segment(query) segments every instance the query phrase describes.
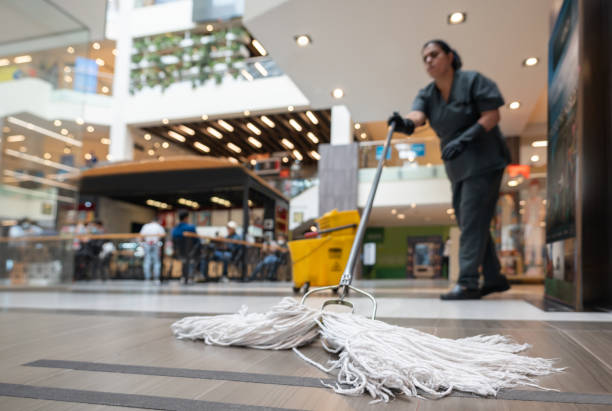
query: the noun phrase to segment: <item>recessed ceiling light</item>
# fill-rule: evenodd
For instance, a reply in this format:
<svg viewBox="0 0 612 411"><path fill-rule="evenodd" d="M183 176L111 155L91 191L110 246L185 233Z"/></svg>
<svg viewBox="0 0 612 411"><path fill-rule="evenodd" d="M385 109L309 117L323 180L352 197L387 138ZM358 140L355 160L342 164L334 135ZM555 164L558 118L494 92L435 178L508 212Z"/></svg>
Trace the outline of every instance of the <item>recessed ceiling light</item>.
<svg viewBox="0 0 612 411"><path fill-rule="evenodd" d="M26 139L24 135L12 135L7 137L7 142L22 142Z"/></svg>
<svg viewBox="0 0 612 411"><path fill-rule="evenodd" d="M507 185L511 187L515 187L519 185L519 182L516 180L512 180L508 181Z"/></svg>
<svg viewBox="0 0 612 411"><path fill-rule="evenodd" d="M105 145L110 145L110 139L108 138L102 138L101 137L100 142Z"/></svg>
<svg viewBox="0 0 612 411"><path fill-rule="evenodd" d="M416 203L411 203L411 207L412 209L416 208Z"/></svg>
<svg viewBox="0 0 612 411"><path fill-rule="evenodd" d="M176 140L180 142L185 142L186 140L186 138L182 135L172 130L171 130L167 132L169 136Z"/></svg>
<svg viewBox="0 0 612 411"><path fill-rule="evenodd" d="M96 49L94 50L99 50L101 47L100 43L96 42L95 41L92 45L92 48Z"/></svg>
<svg viewBox="0 0 612 411"><path fill-rule="evenodd" d="M249 81L253 81L254 79L254 78L246 69L242 69L241 72L242 75Z"/></svg>
<svg viewBox="0 0 612 411"><path fill-rule="evenodd" d="M167 118L163 118L165 119L162 119L162 123L166 125L170 122L169 121Z"/></svg>
<svg viewBox="0 0 612 411"><path fill-rule="evenodd" d="M227 147L231 150L237 153L241 153L242 149L238 146L233 143L229 142L228 144L227 142Z"/></svg>
<svg viewBox="0 0 612 411"><path fill-rule="evenodd" d="M195 147L201 151L202 151L206 153L210 152L210 148L209 147L205 145L200 142L196 141L195 143L194 141L194 147Z"/></svg>
<svg viewBox="0 0 612 411"><path fill-rule="evenodd" d="M62 122L59 120L55 120L54 123L54 125L58 127L62 125Z"/></svg>
<svg viewBox="0 0 612 411"><path fill-rule="evenodd" d="M446 213L449 215L454 214L454 209L452 208L450 208L446 210Z"/></svg>
<svg viewBox="0 0 612 411"><path fill-rule="evenodd" d="M67 51L69 54L73 54L75 51L75 49L71 46L70 45L67 49Z"/></svg>
<svg viewBox="0 0 612 411"><path fill-rule="evenodd" d="M145 134L144 135L144 139L148 141L151 140L151 134L147 133Z"/></svg>
<svg viewBox="0 0 612 411"><path fill-rule="evenodd" d="M285 138L284 137L281 141L281 144L290 150L293 150L295 147L293 143L287 139Z"/></svg>
<svg viewBox="0 0 612 411"><path fill-rule="evenodd" d="M302 34L294 37L294 39L297 45L301 47L305 47L309 45L311 43L311 39L308 35L304 34Z"/></svg>
<svg viewBox="0 0 612 411"><path fill-rule="evenodd" d="M250 162L251 165L255 166L257 162L255 159L252 159Z"/></svg>
<svg viewBox="0 0 612 411"><path fill-rule="evenodd" d="M82 125L84 124L84 120L81 118L79 117L75 119L75 121L78 125Z"/></svg>
<svg viewBox="0 0 612 411"><path fill-rule="evenodd" d="M92 158L92 157L91 153L86 153L84 156L85 159L87 160L91 160Z"/></svg>
<svg viewBox="0 0 612 411"><path fill-rule="evenodd" d="M228 157L228 160L233 163L238 164L239 164L239 162L236 158L232 157Z"/></svg>
<svg viewBox="0 0 612 411"><path fill-rule="evenodd" d="M1 59L0 60L0 66L6 66L10 64L10 60L5 58Z"/></svg>
<svg viewBox="0 0 612 411"><path fill-rule="evenodd" d="M90 125L91 126L87 126L87 131L91 133L95 131L95 128L94 127Z"/></svg>
<svg viewBox="0 0 612 411"><path fill-rule="evenodd" d="M521 104L519 101L513 101L507 106L512 110L516 110L520 108Z"/></svg>
<svg viewBox="0 0 612 411"><path fill-rule="evenodd" d="M255 138L251 136L249 136L247 140L251 145L257 148L261 148L262 147L262 143L258 140Z"/></svg>
<svg viewBox="0 0 612 411"><path fill-rule="evenodd" d="M465 22L466 18L466 14L463 12L452 12L448 17L448 24L459 24Z"/></svg>
<svg viewBox="0 0 612 411"><path fill-rule="evenodd" d="M314 144L318 144L319 142L319 140L316 135L313 134L315 133L309 132L308 131L307 136Z"/></svg>
<svg viewBox="0 0 612 411"><path fill-rule="evenodd" d="M71 148L69 147L65 147L63 150L64 154L70 154L71 152Z"/></svg>
<svg viewBox="0 0 612 411"><path fill-rule="evenodd" d="M527 67L531 67L536 65L539 63L539 59L536 57L529 57L523 61L523 65Z"/></svg>
<svg viewBox="0 0 612 411"><path fill-rule="evenodd" d="M540 160L540 156L538 155L532 155L530 159L532 163L533 162L535 163L538 162Z"/></svg>
<svg viewBox="0 0 612 411"><path fill-rule="evenodd" d="M23 55L21 56L15 57L13 60L15 64L17 64L28 63L32 61L32 57L29 55Z"/></svg>
<svg viewBox="0 0 612 411"><path fill-rule="evenodd" d="M247 128L257 135L261 135L261 130L255 126L255 125L250 122L248 122L246 126L247 126Z"/></svg>
<svg viewBox="0 0 612 411"><path fill-rule="evenodd" d="M184 125L179 125L177 128L191 136L193 136L195 135L195 131L189 127L188 127Z"/></svg>
<svg viewBox="0 0 612 411"><path fill-rule="evenodd" d="M547 147L547 141L545 140L539 140L531 143L531 146L534 147Z"/></svg>
<svg viewBox="0 0 612 411"><path fill-rule="evenodd" d="M295 119L291 119L290 118L289 123L295 130L299 132L302 131L302 127Z"/></svg>
<svg viewBox="0 0 612 411"><path fill-rule="evenodd" d="M363 132L363 134L362 132L360 136L362 139L366 139L367 137L367 133Z"/></svg>
<svg viewBox="0 0 612 411"><path fill-rule="evenodd" d="M306 115L309 119L314 125L317 125L319 122L318 118L316 117L314 113L312 113L309 109L307 112L306 110Z"/></svg>
<svg viewBox="0 0 612 411"><path fill-rule="evenodd" d="M265 49L258 40L254 39L253 39L251 43L256 50L263 56L265 56L267 55L267 51Z"/></svg>
<svg viewBox="0 0 612 411"><path fill-rule="evenodd" d="M268 72L263 65L259 62L255 62L254 65L255 69L263 76L266 77L268 74Z"/></svg>
<svg viewBox="0 0 612 411"><path fill-rule="evenodd" d="M163 142L162 145L163 148L166 149L170 147L168 146L170 146L168 142Z"/></svg>
<svg viewBox="0 0 612 411"><path fill-rule="evenodd" d="M355 123L354 126L355 129L358 130L361 128L361 124L359 123Z"/></svg>
<svg viewBox="0 0 612 411"><path fill-rule="evenodd" d="M67 133L69 133L67 129L63 128L62 128L60 132L61 134L65 136L69 134Z"/></svg>
<svg viewBox="0 0 612 411"><path fill-rule="evenodd" d="M212 24L208 24L206 27L206 29L209 33L210 32L214 30L214 26Z"/></svg>
<svg viewBox="0 0 612 411"><path fill-rule="evenodd" d="M331 93L333 98L337 99L341 99L344 95L344 91L340 88L335 88Z"/></svg>
<svg viewBox="0 0 612 411"><path fill-rule="evenodd" d="M115 56L119 55L118 54L118 52L116 48L115 47L112 51L112 54Z"/></svg>
<svg viewBox="0 0 612 411"><path fill-rule="evenodd" d="M260 117L261 121L265 123L265 124L271 128L273 128L275 127L275 123L270 119L266 116L264 115Z"/></svg>
<svg viewBox="0 0 612 411"><path fill-rule="evenodd" d="M209 116L205 114L204 113L201 117L201 119L205 121L208 120Z"/></svg>
<svg viewBox="0 0 612 411"><path fill-rule="evenodd" d="M68 75L65 75L64 77L64 81L67 83L71 83L72 81L72 77Z"/></svg>
<svg viewBox="0 0 612 411"><path fill-rule="evenodd" d="M391 212L392 216L393 215L397 214L397 210L396 209L392 209Z"/></svg>
<svg viewBox="0 0 612 411"><path fill-rule="evenodd" d="M405 215L403 214L397 214L397 218L401 220L405 219Z"/></svg>
<svg viewBox="0 0 612 411"><path fill-rule="evenodd" d="M64 72L67 73L71 73L72 71L71 67L67 66L64 67Z"/></svg>
<svg viewBox="0 0 612 411"><path fill-rule="evenodd" d="M155 155L155 151L153 149L149 149L147 152L149 156L151 156Z"/></svg>
<svg viewBox="0 0 612 411"><path fill-rule="evenodd" d="M208 127L207 126L206 131L213 136L218 139L222 139L223 137L222 133L219 132L219 131L212 127Z"/></svg>
<svg viewBox="0 0 612 411"><path fill-rule="evenodd" d="M311 151L310 152L311 157L317 160L320 160L321 157L320 154L316 151L313 150Z"/></svg>
<svg viewBox="0 0 612 411"><path fill-rule="evenodd" d="M287 109L289 112L293 112L294 110L294 106L291 105L287 107Z"/></svg>
<svg viewBox="0 0 612 411"><path fill-rule="evenodd" d="M100 58L97 58L95 61L98 66L104 66L105 64L104 60Z"/></svg>
<svg viewBox="0 0 612 411"><path fill-rule="evenodd" d="M289 158L287 157L283 157L282 159L283 163L287 163L289 162Z"/></svg>
<svg viewBox="0 0 612 411"><path fill-rule="evenodd" d="M234 131L234 127L230 125L230 124L223 120L218 120L217 123L222 127L227 130L227 131L232 132Z"/></svg>
<svg viewBox="0 0 612 411"><path fill-rule="evenodd" d="M297 150L293 150L293 154L296 159L300 161L304 158L303 157L301 153Z"/></svg>
<svg viewBox="0 0 612 411"><path fill-rule="evenodd" d="M244 110L243 113L245 116L249 116L251 114L249 110Z"/></svg>
<svg viewBox="0 0 612 411"><path fill-rule="evenodd" d="M101 91L105 94L109 92L109 88L107 86L103 86L101 89Z"/></svg>

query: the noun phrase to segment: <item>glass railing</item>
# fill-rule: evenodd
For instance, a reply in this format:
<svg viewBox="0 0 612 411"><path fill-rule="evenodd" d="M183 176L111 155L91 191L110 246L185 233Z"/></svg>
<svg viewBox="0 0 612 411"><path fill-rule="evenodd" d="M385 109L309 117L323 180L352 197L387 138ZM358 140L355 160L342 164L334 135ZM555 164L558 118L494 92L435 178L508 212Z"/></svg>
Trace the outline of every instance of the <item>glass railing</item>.
<svg viewBox="0 0 612 411"><path fill-rule="evenodd" d="M390 181L446 178L446 173L440 157L439 144L437 137L421 137L415 138L393 140L381 176L381 181ZM359 143L359 182L369 182L373 180L378 162L383 153L384 141L380 140Z"/></svg>
<svg viewBox="0 0 612 411"><path fill-rule="evenodd" d="M186 0L134 0L134 8L139 8L153 6L162 4L171 3L182 1L188 1Z"/></svg>

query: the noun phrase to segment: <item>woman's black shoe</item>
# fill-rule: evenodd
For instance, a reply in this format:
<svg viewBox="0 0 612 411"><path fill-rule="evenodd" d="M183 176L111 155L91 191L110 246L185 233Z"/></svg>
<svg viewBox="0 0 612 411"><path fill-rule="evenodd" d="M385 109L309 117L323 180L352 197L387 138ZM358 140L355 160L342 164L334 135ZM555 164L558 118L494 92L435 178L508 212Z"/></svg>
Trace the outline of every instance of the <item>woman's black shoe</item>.
<svg viewBox="0 0 612 411"><path fill-rule="evenodd" d="M481 299L481 291L477 289L469 289L461 286L457 284L451 291L445 294L440 295L440 299L445 300L464 300Z"/></svg>

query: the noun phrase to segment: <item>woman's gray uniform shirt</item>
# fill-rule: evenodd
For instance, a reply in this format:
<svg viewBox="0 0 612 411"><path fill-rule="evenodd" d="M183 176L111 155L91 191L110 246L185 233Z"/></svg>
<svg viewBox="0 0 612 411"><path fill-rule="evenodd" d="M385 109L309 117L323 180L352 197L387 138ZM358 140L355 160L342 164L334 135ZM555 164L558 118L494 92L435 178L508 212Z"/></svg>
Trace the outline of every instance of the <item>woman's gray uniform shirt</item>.
<svg viewBox="0 0 612 411"><path fill-rule="evenodd" d="M429 120L430 124L440 139L441 150L449 142L458 137L467 129L476 123L484 111L493 110L504 105L504 100L495 83L478 72L456 70L450 93L448 103L443 99L434 82L419 91L413 103L412 110L423 112ZM474 140L466 144L465 150L455 158L445 162L446 171L451 183L457 183L467 178L488 173L492 171L504 169L511 159L503 136L497 124L493 129L485 132Z"/></svg>

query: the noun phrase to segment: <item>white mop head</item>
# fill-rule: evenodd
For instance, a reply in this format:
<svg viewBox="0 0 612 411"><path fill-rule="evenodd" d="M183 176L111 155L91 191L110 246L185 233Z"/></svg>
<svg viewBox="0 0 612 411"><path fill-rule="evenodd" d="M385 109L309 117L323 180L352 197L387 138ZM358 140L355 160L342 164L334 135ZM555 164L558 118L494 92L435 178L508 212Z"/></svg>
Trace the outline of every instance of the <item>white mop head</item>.
<svg viewBox="0 0 612 411"><path fill-rule="evenodd" d="M433 398L441 398L456 390L483 395L496 395L499 390L524 385L540 388L535 378L563 370L553 367L553 360L523 356L517 353L529 348L528 344L520 345L500 335L470 337L456 340L441 338L414 329L395 326L354 314L315 311L287 297L266 313L248 313L244 305L237 314L206 317L188 317L174 323L171 330L178 338L201 339L207 344L244 346L262 349L293 349L303 359L328 373L337 370L337 384L332 387L337 393L352 395L370 394L377 401L388 401L397 395L416 396L420 394ZM313 341L320 334L325 350L338 355L338 359L330 361L327 368L306 357L296 349Z"/></svg>

